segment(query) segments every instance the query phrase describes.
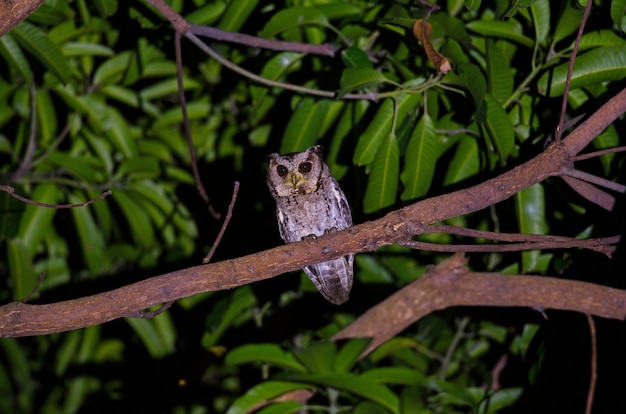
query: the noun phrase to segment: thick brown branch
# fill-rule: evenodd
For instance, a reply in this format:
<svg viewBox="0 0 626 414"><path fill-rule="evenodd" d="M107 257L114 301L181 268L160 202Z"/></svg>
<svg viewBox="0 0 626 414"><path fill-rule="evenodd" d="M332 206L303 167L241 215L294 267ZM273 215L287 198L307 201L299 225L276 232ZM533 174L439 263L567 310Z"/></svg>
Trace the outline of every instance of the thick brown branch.
<svg viewBox="0 0 626 414"><path fill-rule="evenodd" d="M125 316L154 305L193 295L201 292L228 289L266 279L313 264L348 254L375 250L382 246L408 240L420 226L476 211L506 199L517 192L550 176L558 175L571 166L571 156L581 149L626 109L626 89L601 108L560 144L553 144L535 158L497 177L468 189L424 200L393 212L378 220L366 223L310 241L295 243L236 259L177 271L97 295L48 305L28 305L21 303L13 303L0 307L0 336L16 336L37 335L70 330L101 323ZM537 306L576 310L606 317L616 317L617 313L605 311L615 306L615 302L598 302L606 298L604 287L592 285L586 290L588 299L578 304L567 302L567 307L551 297L544 303L536 303ZM554 279L548 290L563 300L571 295L569 281ZM467 304L479 305L489 303L480 290L471 289L475 295L472 300L466 295ZM524 297L526 289L512 291L513 294ZM498 275L484 275L492 282ZM530 306L517 302L509 302L514 306ZM589 309L589 300L596 305L596 309ZM480 278L467 279L480 284ZM436 296L429 300L440 301Z"/></svg>
<svg viewBox="0 0 626 414"><path fill-rule="evenodd" d="M43 0L13 0L11 1L0 1L0 36L2 36L24 20L43 3Z"/></svg>
<svg viewBox="0 0 626 414"><path fill-rule="evenodd" d="M352 323L334 336L334 340L362 337L374 338L364 353L365 355L424 316L435 311L454 306L534 307L576 311L598 316L623 320L626 316L626 291L584 282L567 280L548 277L512 275L485 273L474 273L467 271L462 255L458 254L453 257L430 269L421 277L365 313Z"/></svg>

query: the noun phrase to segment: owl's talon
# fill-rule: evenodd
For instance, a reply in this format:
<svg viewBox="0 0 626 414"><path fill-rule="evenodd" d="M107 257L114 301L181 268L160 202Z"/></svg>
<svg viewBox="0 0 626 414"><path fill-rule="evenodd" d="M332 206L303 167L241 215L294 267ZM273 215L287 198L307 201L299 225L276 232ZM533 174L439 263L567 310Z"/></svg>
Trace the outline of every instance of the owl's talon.
<svg viewBox="0 0 626 414"><path fill-rule="evenodd" d="M304 241L311 242L316 239L317 239L317 236L314 234L308 234L310 235L303 236L301 240Z"/></svg>

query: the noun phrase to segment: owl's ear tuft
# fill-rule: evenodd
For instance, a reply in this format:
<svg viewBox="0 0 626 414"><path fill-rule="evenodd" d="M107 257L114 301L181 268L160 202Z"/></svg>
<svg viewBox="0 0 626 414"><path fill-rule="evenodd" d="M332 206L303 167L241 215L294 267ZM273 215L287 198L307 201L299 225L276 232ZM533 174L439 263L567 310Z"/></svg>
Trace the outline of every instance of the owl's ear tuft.
<svg viewBox="0 0 626 414"><path fill-rule="evenodd" d="M266 158L266 162L269 163L276 158L276 157L280 155L277 153L273 153L268 155L264 158Z"/></svg>
<svg viewBox="0 0 626 414"><path fill-rule="evenodd" d="M323 146L321 145L316 145L311 147L306 151L308 152L317 153L315 154L322 155L323 151Z"/></svg>

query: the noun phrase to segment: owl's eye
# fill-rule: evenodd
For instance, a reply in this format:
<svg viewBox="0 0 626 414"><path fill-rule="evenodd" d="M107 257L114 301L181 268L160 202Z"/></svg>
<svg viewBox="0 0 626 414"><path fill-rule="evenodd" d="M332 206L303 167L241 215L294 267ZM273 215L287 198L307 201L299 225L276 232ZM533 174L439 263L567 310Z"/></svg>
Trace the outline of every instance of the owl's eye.
<svg viewBox="0 0 626 414"><path fill-rule="evenodd" d="M310 162L304 162L299 165L299 171L304 174L308 173L311 171L312 167L312 163Z"/></svg>
<svg viewBox="0 0 626 414"><path fill-rule="evenodd" d="M276 170L277 174L281 177L283 177L287 175L288 173L288 168L282 165L277 165Z"/></svg>

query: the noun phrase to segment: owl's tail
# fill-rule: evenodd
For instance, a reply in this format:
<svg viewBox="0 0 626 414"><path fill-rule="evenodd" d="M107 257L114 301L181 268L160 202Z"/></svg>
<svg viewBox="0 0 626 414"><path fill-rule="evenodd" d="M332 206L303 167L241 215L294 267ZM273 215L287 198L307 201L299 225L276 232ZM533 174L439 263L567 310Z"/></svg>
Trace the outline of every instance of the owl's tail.
<svg viewBox="0 0 626 414"><path fill-rule="evenodd" d="M305 272L309 278L314 284L318 290L327 300L336 305L342 304L348 301L353 281L353 255L343 257L304 268Z"/></svg>

